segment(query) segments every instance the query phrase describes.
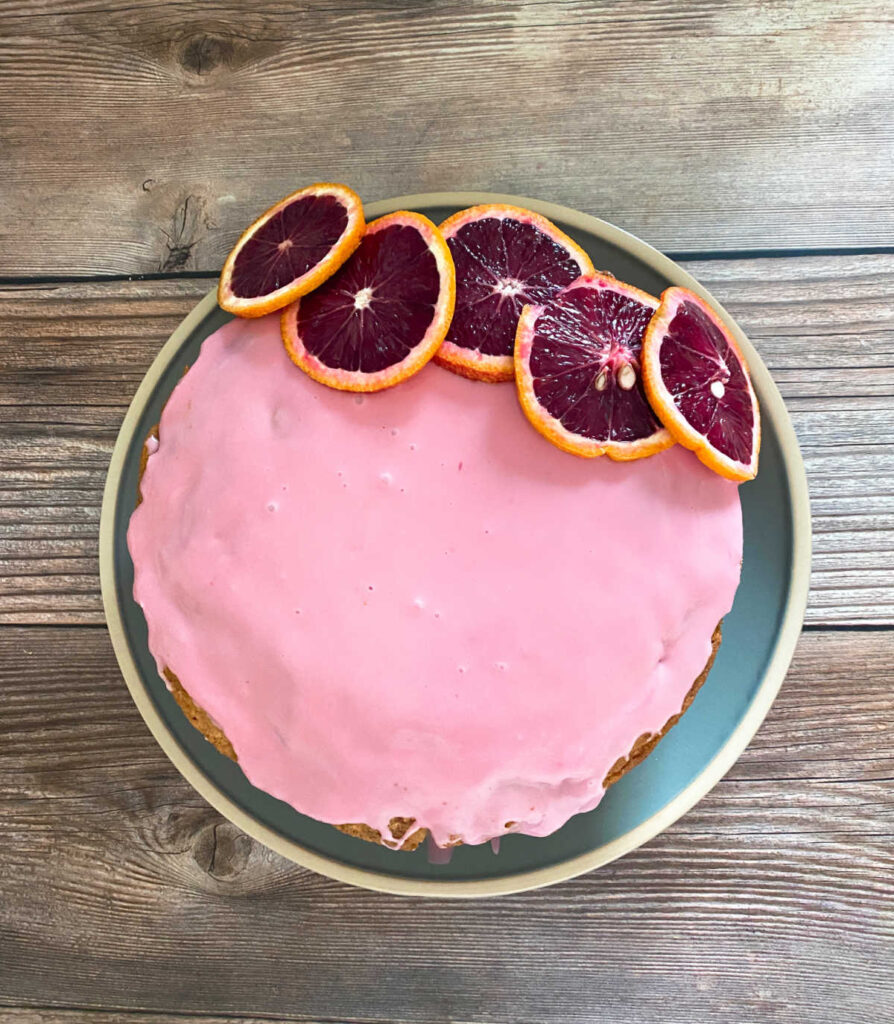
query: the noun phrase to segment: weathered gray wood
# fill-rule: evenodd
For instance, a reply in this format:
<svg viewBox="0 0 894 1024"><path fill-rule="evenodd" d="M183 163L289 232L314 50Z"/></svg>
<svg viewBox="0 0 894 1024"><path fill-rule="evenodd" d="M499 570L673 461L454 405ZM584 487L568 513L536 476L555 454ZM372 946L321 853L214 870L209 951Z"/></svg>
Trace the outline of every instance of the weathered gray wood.
<svg viewBox="0 0 894 1024"><path fill-rule="evenodd" d="M0 242L0 275L87 275L217 268L244 225L279 196L313 180L345 180L369 200L408 192L459 189L517 192L568 204L611 220L667 250L890 245L894 236L894 69L888 0L816 0L774 5L750 0L704 0L683 4L639 0L605 3L523 0L309 3L124 0L5 0L0 6L0 88L3 116L0 174L4 189Z"/></svg>
<svg viewBox="0 0 894 1024"><path fill-rule="evenodd" d="M894 1018L894 745L894 631L806 632L773 712L730 775L672 829L626 859L555 889L483 903L438 904L354 891L291 866L226 823L175 773L144 727L120 679L102 622L96 560L99 502L109 455L123 412L155 351L213 279L28 286L23 277L215 270L247 219L293 186L323 178L349 181L369 200L404 192L463 188L513 191L578 206L674 251L890 246L894 238L894 51L887 0L777 4L743 0L585 2L581 0L308 1L0 0L0 274L21 283L0 290L0 1024L159 1024L163 1021L262 1021L523 1024L874 1024ZM813 500L815 560L809 624L894 624L894 255L691 262L690 268L729 307L758 346L785 395L804 449Z"/></svg>
<svg viewBox="0 0 894 1024"><path fill-rule="evenodd" d="M10 286L0 289L0 623L102 623L96 563L100 497L109 457L125 409L144 372L167 336L213 280L189 280ZM814 568L808 622L815 624L894 623L894 371L894 255L695 261L687 266L728 306L762 353L787 401L805 453L813 504Z"/></svg>
<svg viewBox="0 0 894 1024"><path fill-rule="evenodd" d="M328 1021L501 1022L716 1024L876 1024L894 1015L894 822L892 738L894 634L888 632L805 633L782 694L758 736L726 779L674 827L639 851L595 873L546 891L485 902L435 903L356 891L296 868L224 823L180 778L156 747L121 683L104 629L4 627L0 640L0 1003L14 1006L106 1008L101 1024L137 1023L124 1010L249 1017ZM78 1021L47 1008L24 1022Z"/></svg>
<svg viewBox="0 0 894 1024"><path fill-rule="evenodd" d="M275 1021L283 1021L283 1017L234 1016L230 1015L225 1017L189 1014L177 1012L174 1017L168 1014L89 1009L64 1009L45 1007L0 1007L0 1024L172 1024L172 1020L179 1024L254 1024L271 1024ZM306 1024L332 1024L318 1019ZM349 1020L341 1024L353 1024ZM289 1019L297 1019L290 1015Z"/></svg>

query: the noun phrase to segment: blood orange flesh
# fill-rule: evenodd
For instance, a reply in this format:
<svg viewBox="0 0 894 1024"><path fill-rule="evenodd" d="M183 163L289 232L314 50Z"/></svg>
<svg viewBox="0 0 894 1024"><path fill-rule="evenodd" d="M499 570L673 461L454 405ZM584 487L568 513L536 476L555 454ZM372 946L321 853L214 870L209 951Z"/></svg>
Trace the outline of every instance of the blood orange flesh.
<svg viewBox="0 0 894 1024"><path fill-rule="evenodd" d="M222 270L218 294L221 307L240 316L260 316L281 308L319 285L343 263L358 245L365 226L361 202L353 191L343 185L320 183L295 192L268 210L248 228L230 254Z"/></svg>
<svg viewBox="0 0 894 1024"><path fill-rule="evenodd" d="M450 331L435 361L455 372L478 379L509 380L513 375L512 353L519 316L525 304L542 304L583 273L593 273L592 264L585 252L545 218L526 210L500 204L492 204L463 210L440 225L455 262L457 283L456 308Z"/></svg>
<svg viewBox="0 0 894 1024"><path fill-rule="evenodd" d="M734 340L715 312L697 295L682 288L671 288L663 293L660 308L648 330L645 345L646 391L656 412L677 440L686 447L693 449L702 461L721 474L737 480L746 480L756 475L760 436L759 410L745 361Z"/></svg>
<svg viewBox="0 0 894 1024"><path fill-rule="evenodd" d="M653 454L674 443L647 402L642 380L640 360L643 335L659 301L644 292L604 275L579 279L543 307L526 307L519 324L515 352L516 376L522 406L531 421L550 441L567 451L590 458L605 454L617 460L630 460Z"/></svg>
<svg viewBox="0 0 894 1024"><path fill-rule="evenodd" d="M305 274L325 256L343 233L348 223L347 211L337 199L330 195L310 195L285 207L267 221L259 231L246 241L235 261L231 282L233 293L239 297L252 298L275 291Z"/></svg>
<svg viewBox="0 0 894 1024"><path fill-rule="evenodd" d="M380 219L369 226L357 250L343 266L320 287L285 310L282 319L282 336L292 360L317 380L345 390L370 391L392 386L419 369L431 358L447 331L454 302L454 273L449 251L436 227L420 214L401 212Z"/></svg>

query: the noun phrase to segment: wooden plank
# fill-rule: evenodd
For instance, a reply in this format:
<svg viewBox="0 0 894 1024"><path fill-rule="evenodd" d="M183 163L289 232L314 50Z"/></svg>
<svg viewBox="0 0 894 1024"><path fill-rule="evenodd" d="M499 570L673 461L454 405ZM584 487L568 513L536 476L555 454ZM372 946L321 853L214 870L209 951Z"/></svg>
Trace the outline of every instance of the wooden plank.
<svg viewBox="0 0 894 1024"><path fill-rule="evenodd" d="M874 1024L894 1014L894 938L890 908L894 892L894 806L891 799L894 632L805 633L782 694L757 737L726 779L674 827L641 850L597 872L549 890L492 901L432 902L361 892L313 875L274 855L221 819L171 768L144 727L120 680L104 629L0 628L0 686L4 695L0 746L0 1004L72 1007L340 1021L617 1022L749 1022Z"/></svg>
<svg viewBox="0 0 894 1024"><path fill-rule="evenodd" d="M125 407L166 336L212 283L211 279L11 286L0 289L0 623L102 623L96 561L100 499L107 465ZM757 345L784 394L801 441L810 481L815 538L813 586L807 621L815 625L894 623L894 494L888 482L894 477L894 324L894 255L696 261L687 265L727 305Z"/></svg>
<svg viewBox="0 0 894 1024"><path fill-rule="evenodd" d="M179 1024L265 1024L281 1021L283 1017L231 1016L221 1017L177 1012L174 1017L167 1013L162 1014L113 1010L90 1009L63 1009L52 1007L0 1007L0 1024L172 1024L172 1019ZM328 1024L318 1019L307 1024ZM288 1019L293 1020L298 1019L291 1015ZM353 1024L346 1020L343 1024Z"/></svg>
<svg viewBox="0 0 894 1024"><path fill-rule="evenodd" d="M562 202L606 218L668 250L890 245L894 232L894 73L888 0L812 0L783 6L744 0L702 0L684 5L651 0L596 4L583 0L513 0L334 3L316 0L301 4L134 0L5 0L0 11L0 96L3 112L1 159L5 215L0 241L0 275L87 275L217 268L244 225L278 197L311 180L346 180L368 200L409 192L468 189L514 192Z"/></svg>

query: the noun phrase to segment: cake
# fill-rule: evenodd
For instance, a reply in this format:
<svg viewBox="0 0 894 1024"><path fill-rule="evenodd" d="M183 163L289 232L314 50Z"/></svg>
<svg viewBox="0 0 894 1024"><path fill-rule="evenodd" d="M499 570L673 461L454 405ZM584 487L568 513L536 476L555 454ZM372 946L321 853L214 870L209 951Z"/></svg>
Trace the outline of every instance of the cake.
<svg viewBox="0 0 894 1024"><path fill-rule="evenodd" d="M127 534L135 571L134 594L145 614L150 648L166 684L192 723L224 754L237 759L250 782L305 814L357 836L402 849L414 849L427 833L438 846L482 842L510 832L544 837L598 804L608 786L646 756L694 699L720 643L720 622L731 607L739 580L742 546L741 512L737 484L712 472L679 445L636 463L579 460L550 446L529 426L511 386L473 383L431 364L396 388L365 396L317 385L288 360L275 316L233 321L211 335L168 401L146 450L140 498Z"/></svg>

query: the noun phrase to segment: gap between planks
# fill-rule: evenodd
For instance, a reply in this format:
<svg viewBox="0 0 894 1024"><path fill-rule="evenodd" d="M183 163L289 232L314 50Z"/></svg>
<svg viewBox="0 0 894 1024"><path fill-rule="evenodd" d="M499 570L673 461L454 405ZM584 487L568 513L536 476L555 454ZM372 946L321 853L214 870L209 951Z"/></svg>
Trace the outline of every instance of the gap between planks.
<svg viewBox="0 0 894 1024"><path fill-rule="evenodd" d="M0 1003L0 1024L163 1024L196 1021L205 1024L278 1024L285 1021L301 1024L442 1024L442 1021L416 1019L412 1021L389 1017L388 1021L366 1017L306 1017L294 1014L280 1015L247 1016L238 1014L167 1011L161 1014L148 1010L131 1010L125 1007L106 1006L102 1007L65 1005L11 1005ZM464 1024L460 1020L450 1024Z"/></svg>
<svg viewBox="0 0 894 1024"><path fill-rule="evenodd" d="M871 255L894 255L894 246L878 245L874 246L852 246L764 249L696 250L662 251L663 255L676 262L693 262L700 261L723 262L757 259L795 259L811 257L860 256ZM8 286L12 287L33 285L76 284L189 280L216 280L219 275L213 271L199 271L181 270L164 272L124 274L63 275L40 275L0 276L0 287Z"/></svg>

